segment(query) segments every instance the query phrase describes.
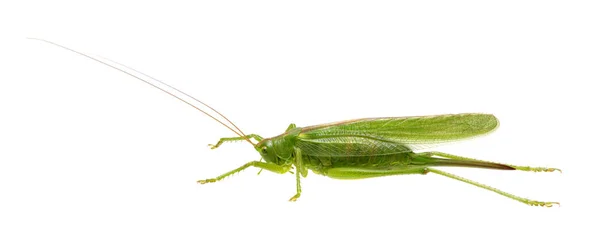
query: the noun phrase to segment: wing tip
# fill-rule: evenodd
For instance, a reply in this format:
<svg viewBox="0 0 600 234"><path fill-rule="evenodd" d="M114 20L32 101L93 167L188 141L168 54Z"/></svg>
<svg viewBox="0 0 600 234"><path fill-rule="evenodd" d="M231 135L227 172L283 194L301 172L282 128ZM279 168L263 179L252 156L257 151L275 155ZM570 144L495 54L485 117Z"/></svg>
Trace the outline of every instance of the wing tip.
<svg viewBox="0 0 600 234"><path fill-rule="evenodd" d="M500 124L500 123L497 117L496 118L493 114L481 113L476 113L474 114L468 114L473 117L471 120L471 124L477 128L480 129L482 133L488 133L492 132L498 128Z"/></svg>

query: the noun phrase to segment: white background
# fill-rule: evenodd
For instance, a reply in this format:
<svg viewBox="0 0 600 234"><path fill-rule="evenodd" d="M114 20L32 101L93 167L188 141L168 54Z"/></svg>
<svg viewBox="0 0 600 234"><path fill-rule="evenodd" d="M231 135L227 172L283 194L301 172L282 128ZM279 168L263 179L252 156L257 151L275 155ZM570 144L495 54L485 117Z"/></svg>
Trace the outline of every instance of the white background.
<svg viewBox="0 0 600 234"><path fill-rule="evenodd" d="M1 4L0 103L0 233L423 233L595 233L598 207L598 118L599 37L600 8L590 1L348 1L172 1L160 4L143 1L44 1ZM354 118L476 112L494 113L502 123L494 135L442 147L436 150L487 160L535 166L560 167L565 173L535 173L452 168L446 170L533 200L559 201L563 206L550 208L530 207L479 188L433 174L389 177L345 182L311 174L303 181L303 195L295 204L287 201L295 192L294 176L264 172L258 177L254 168L215 184L199 185L194 181L216 176L260 157L247 143L227 144L215 151L206 146L233 133L188 106L147 85L89 59L26 37L44 38L90 54L103 56L150 74L206 102L223 112L247 133L256 133L268 138L283 132L289 123L304 126Z"/></svg>

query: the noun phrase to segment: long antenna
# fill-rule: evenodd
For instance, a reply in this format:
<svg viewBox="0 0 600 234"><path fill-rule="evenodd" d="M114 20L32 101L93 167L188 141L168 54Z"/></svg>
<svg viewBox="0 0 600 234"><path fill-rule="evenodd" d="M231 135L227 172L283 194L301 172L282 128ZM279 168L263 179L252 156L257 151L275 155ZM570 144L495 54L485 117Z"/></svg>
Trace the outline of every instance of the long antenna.
<svg viewBox="0 0 600 234"><path fill-rule="evenodd" d="M213 111L222 117L244 136L246 136L246 134L231 121L225 116L207 104L188 94L168 84L149 75L137 70L120 63L101 56L98 56L103 59L119 65L133 71L151 79L160 83L196 101L200 103Z"/></svg>
<svg viewBox="0 0 600 234"><path fill-rule="evenodd" d="M210 106L199 100L161 81L157 79L135 70L116 62L114 62L133 71L141 74L170 88L188 97L189 97L207 107L222 117L228 122L234 126L239 132L233 129L229 126L203 110L189 102L174 94L156 85L129 72L115 66L93 57L86 54L53 42L42 39L34 38L27 38L29 39L36 40L48 43L83 56L119 71L137 79L172 96L198 110L224 126L241 137L254 146L256 145L231 121L222 114Z"/></svg>

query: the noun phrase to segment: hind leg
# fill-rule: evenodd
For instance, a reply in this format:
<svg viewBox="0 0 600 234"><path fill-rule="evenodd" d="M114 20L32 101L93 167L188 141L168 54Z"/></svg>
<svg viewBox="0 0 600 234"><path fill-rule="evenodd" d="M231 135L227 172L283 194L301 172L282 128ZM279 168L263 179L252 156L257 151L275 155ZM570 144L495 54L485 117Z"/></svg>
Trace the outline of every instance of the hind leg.
<svg viewBox="0 0 600 234"><path fill-rule="evenodd" d="M425 152L417 154L424 156L437 156L443 158L451 159L466 160L470 160L484 162L491 163L495 163L497 162L493 162L481 160L470 158L454 155L441 152L433 151L429 152ZM542 172L550 172L557 171L562 172L560 169L556 168L537 167L523 166L512 165L508 164L503 164L514 168L517 170L523 171ZM499 163L502 164L504 163Z"/></svg>
<svg viewBox="0 0 600 234"><path fill-rule="evenodd" d="M430 172L448 177L457 180L479 187L499 194L517 201L533 206L539 206L552 207L554 204L561 205L557 202L544 202L532 200L514 195L500 190L471 180L449 173L435 169L431 168L425 168L426 172Z"/></svg>
<svg viewBox="0 0 600 234"><path fill-rule="evenodd" d="M332 168L327 170L324 174L329 177L337 179L361 179L395 175L412 174L426 174L430 172L448 177L457 180L491 191L520 202L533 206L543 206L550 207L555 204L560 204L557 202L543 202L532 200L514 195L489 186L470 180L436 169L423 167L418 167L414 168L404 168L400 169L388 168L384 168L380 169L376 168Z"/></svg>

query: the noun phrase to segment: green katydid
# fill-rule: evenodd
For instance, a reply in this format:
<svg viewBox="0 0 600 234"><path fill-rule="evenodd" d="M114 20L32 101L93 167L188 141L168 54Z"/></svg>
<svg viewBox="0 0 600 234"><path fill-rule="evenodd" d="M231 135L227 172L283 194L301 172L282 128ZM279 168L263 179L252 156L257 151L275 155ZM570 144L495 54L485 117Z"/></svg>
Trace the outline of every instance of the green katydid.
<svg viewBox="0 0 600 234"><path fill-rule="evenodd" d="M128 68L202 104L222 117L230 126L198 107L156 84L109 63L55 43L40 39L35 39L46 42L81 55L127 74L152 86L190 105L234 132L238 137L221 138L215 145L209 145L213 149L218 148L222 143L234 141L248 141L261 156L261 160L247 163L242 166L214 178L199 180L199 184L214 183L250 167L254 167L282 174L295 171L296 183L296 194L288 200L295 201L301 196L301 178L307 176L308 170L321 175L337 179L360 179L396 175L433 173L464 182L488 190L529 205L550 207L559 202L545 202L532 200L514 195L480 183L433 168L446 166L541 172L561 171L555 168L520 166L484 161L435 151L427 152L415 152L437 144L468 139L492 132L498 125L497 117L489 114L470 113L427 116L376 118L358 119L299 128L291 123L283 134L268 139L255 134L246 135L232 122L223 115L208 105L163 82L135 70Z"/></svg>

